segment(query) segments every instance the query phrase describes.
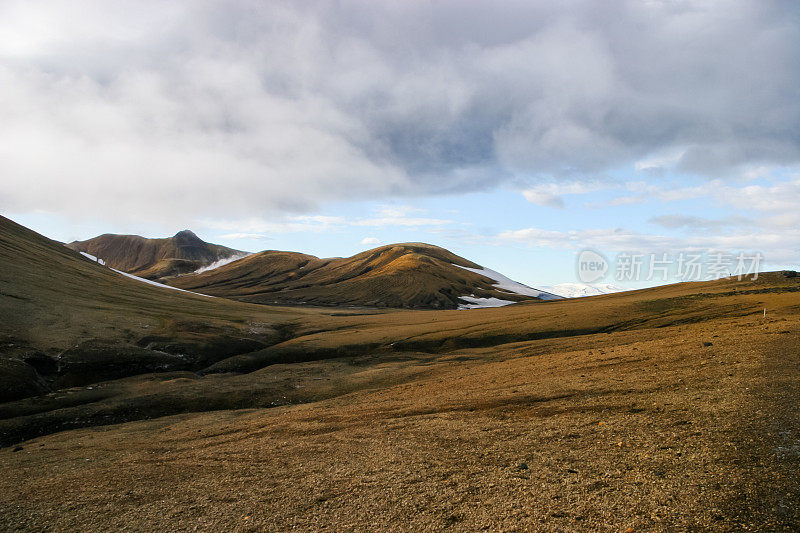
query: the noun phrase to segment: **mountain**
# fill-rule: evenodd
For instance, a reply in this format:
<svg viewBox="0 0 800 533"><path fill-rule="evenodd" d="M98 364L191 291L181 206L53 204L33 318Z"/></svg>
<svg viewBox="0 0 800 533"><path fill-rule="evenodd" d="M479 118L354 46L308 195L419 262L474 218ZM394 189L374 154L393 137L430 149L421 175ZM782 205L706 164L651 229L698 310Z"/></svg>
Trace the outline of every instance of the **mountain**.
<svg viewBox="0 0 800 533"><path fill-rule="evenodd" d="M568 298L586 297L625 291L626 289L610 284L595 284L573 283L563 283L555 285L543 287L549 292Z"/></svg>
<svg viewBox="0 0 800 533"><path fill-rule="evenodd" d="M444 309L496 307L526 300L554 300L562 297L517 283L501 275L436 246L420 243L406 243L380 247L348 258L323 259L301 253L278 251L263 251L207 272L178 277L168 281L172 286L216 296L222 296L254 303L290 305L350 306L431 309Z"/></svg>
<svg viewBox="0 0 800 533"><path fill-rule="evenodd" d="M66 245L71 249L99 258L108 266L146 279L155 280L193 272L199 269L245 257L247 253L215 244L208 243L202 240L190 230L183 230L169 238L150 239L135 235L126 235L106 234L84 241L75 241Z"/></svg>
<svg viewBox="0 0 800 533"><path fill-rule="evenodd" d="M190 293L114 271L73 250L0 216L0 402L21 398L70 385L162 370L193 370L202 368L226 357L259 349L279 340L278 323L294 319L297 315L287 308L279 310Z"/></svg>

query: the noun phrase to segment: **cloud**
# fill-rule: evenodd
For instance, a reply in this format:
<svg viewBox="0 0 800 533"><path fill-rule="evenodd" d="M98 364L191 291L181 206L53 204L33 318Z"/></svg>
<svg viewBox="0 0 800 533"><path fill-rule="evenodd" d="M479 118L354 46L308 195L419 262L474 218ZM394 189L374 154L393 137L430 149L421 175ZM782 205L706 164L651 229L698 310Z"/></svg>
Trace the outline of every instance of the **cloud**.
<svg viewBox="0 0 800 533"><path fill-rule="evenodd" d="M367 237L363 239L362 239L360 243L360 244L365 245L378 245L383 244L381 240L375 237Z"/></svg>
<svg viewBox="0 0 800 533"><path fill-rule="evenodd" d="M711 180L697 186L677 186L672 183L651 184L643 181L625 183L619 188L633 194L612 199L605 206L612 206L656 200L662 203L673 202L680 208L683 201L700 199L705 206L733 213L719 218L710 218L693 214L675 213L651 217L647 222L671 231L669 235L621 228L594 228L566 231L557 231L531 227L503 231L491 237L474 239L478 242L497 245L522 244L535 247L561 249L593 248L616 252L628 251L645 253L722 250L733 253L741 251L762 252L770 265L795 265L800 254L800 174L791 174L781 179L765 179L759 171L748 179L762 179L765 183L754 185L731 185L719 179Z"/></svg>
<svg viewBox="0 0 800 533"><path fill-rule="evenodd" d="M648 177L668 168L703 179L720 179L800 163L800 45L799 4L780 0L738 0L702 3L634 0L505 2L501 5L455 0L431 3L295 2L112 2L90 1L10 2L0 4L0 176L0 209L9 212L47 211L78 216L155 220L237 217L274 217L312 212L326 202L354 199L414 198L427 195L487 190L506 184L527 191L534 204L560 206L564 196L535 189L542 181L576 182L620 168L635 168Z"/></svg>
<svg viewBox="0 0 800 533"><path fill-rule="evenodd" d="M656 172L661 171L666 168L671 167L680 162L685 153L685 150L675 150L670 153L657 155L655 154L648 157L642 160L635 162L634 167L637 172L647 171L648 172Z"/></svg>
<svg viewBox="0 0 800 533"><path fill-rule="evenodd" d="M199 226L215 230L231 231L231 235L241 236L232 238L255 238L259 235L267 239L267 234L304 233L320 233L330 231L336 231L342 228L346 222L343 217L319 216L305 216L301 215L268 220L259 218L239 219L204 219Z"/></svg>
<svg viewBox="0 0 800 533"><path fill-rule="evenodd" d="M265 234L255 233L231 233L218 236L218 238L223 239L238 240L243 239L266 240L270 240L273 238Z"/></svg>
<svg viewBox="0 0 800 533"><path fill-rule="evenodd" d="M207 218L200 221L199 226L205 228L231 232L223 237L238 238L266 238L270 234L339 232L349 228L362 227L383 227L424 228L429 231L454 224L453 220L417 216L413 214L425 214L424 210L408 206L381 206L373 217L350 219L339 216L317 215L285 215L270 219L255 217L242 219L232 218L213 219Z"/></svg>
<svg viewBox="0 0 800 533"><path fill-rule="evenodd" d="M708 231L714 230L718 231L723 229L740 227L745 226L754 226L754 221L749 218L741 216L731 216L719 219L711 219L700 217L674 214L672 215L664 215L651 218L649 221L664 228Z"/></svg>
<svg viewBox="0 0 800 533"><path fill-rule="evenodd" d="M444 226L454 223L454 220L414 216L408 216L413 213L424 213L424 210L408 206L393 207L389 206L382 206L375 217L358 219L349 223L354 226L361 226L384 227L389 226L412 227L435 226Z"/></svg>
<svg viewBox="0 0 800 533"><path fill-rule="evenodd" d="M747 227L737 231L723 234L711 232L672 236L646 233L620 228L598 228L568 231L555 231L536 228L528 228L505 231L482 241L486 244L501 245L520 244L533 247L571 250L596 249L607 252L626 252L648 254L653 253L706 252L717 250L729 253L744 252L761 252L768 264L796 264L800 245L800 231L793 228L777 228Z"/></svg>
<svg viewBox="0 0 800 533"><path fill-rule="evenodd" d="M645 181L638 181L625 183L623 188L628 194L616 197L602 203L589 203L589 207L595 208L639 204L652 200L656 200L663 203L702 198L722 198L721 191L729 193L735 190L726 185L721 179L705 181L699 186L679 186L661 179L655 183L649 183Z"/></svg>
<svg viewBox="0 0 800 533"><path fill-rule="evenodd" d="M503 231L493 239L495 243L520 243L536 247L549 248L576 249L594 247L603 250L626 251L638 250L655 251L673 247L676 240L664 236L644 234L619 228L564 231L555 231L536 228L524 228L526 229Z"/></svg>
<svg viewBox="0 0 800 533"><path fill-rule="evenodd" d="M600 181L583 182L551 183L539 184L522 191L522 193L526 200L537 205L559 208L565 207L563 196L568 195L580 195L598 191L611 187L611 185Z"/></svg>

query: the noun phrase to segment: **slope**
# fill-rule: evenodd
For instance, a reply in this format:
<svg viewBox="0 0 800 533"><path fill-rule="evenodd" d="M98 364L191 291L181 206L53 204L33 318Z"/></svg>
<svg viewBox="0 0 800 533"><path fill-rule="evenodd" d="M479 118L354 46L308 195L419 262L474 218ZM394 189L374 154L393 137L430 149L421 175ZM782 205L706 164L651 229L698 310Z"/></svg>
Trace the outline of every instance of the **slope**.
<svg viewBox="0 0 800 533"><path fill-rule="evenodd" d="M156 239L150 239L135 235L124 235L106 234L84 241L75 241L66 245L71 249L90 254L101 259L110 267L152 280L188 273L222 260L244 257L246 253L219 245L208 243L202 240L189 230L183 230L172 237Z"/></svg>
<svg viewBox="0 0 800 533"><path fill-rule="evenodd" d="M291 252L267 251L256 254L208 272L184 276L170 280L170 285L211 295L228 297L261 304L377 307L423 309L448 309L495 306L533 299L556 299L560 297L519 284L439 247L421 243L407 243L380 247L348 258L321 259L313 256Z"/></svg>
<svg viewBox="0 0 800 533"><path fill-rule="evenodd" d="M71 384L167 369L196 369L233 355L263 348L284 339L289 323L305 313L288 309L274 309L179 291L167 286L158 287L123 275L5 218L0 216L0 401L36 394Z"/></svg>
<svg viewBox="0 0 800 533"><path fill-rule="evenodd" d="M476 311L401 311L367 314L308 315L295 337L265 350L273 357L299 353L316 361L274 364L246 374L195 375L176 372L99 384L99 391L71 390L62 397L0 405L0 435L15 425L69 421L62 433L43 436L0 450L0 528L10 530L209 529L240 530L334 529L639 531L684 530L796 531L800 525L799 381L800 279L774 272L753 281L723 280L675 285L603 296L527 304ZM140 411L137 422L74 430L74 421L125 422L124 409ZM173 416L159 418L155 398L167 399ZM39 414L2 420L12 407Z"/></svg>

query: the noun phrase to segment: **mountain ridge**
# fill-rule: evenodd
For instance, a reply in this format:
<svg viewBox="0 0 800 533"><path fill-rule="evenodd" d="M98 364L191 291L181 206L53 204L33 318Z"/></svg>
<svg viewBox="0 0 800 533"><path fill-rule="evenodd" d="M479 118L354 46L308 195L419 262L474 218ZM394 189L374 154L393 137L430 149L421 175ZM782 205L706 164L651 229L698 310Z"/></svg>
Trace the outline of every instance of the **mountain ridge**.
<svg viewBox="0 0 800 533"><path fill-rule="evenodd" d="M561 299L559 295L523 285L439 246L421 242L400 243L385 245L347 257L320 258L306 253L278 250L266 250L252 254L205 242L190 230L182 230L170 238L150 239L136 235L104 234L89 240L68 243L69 248L102 260L107 266L132 275L194 292L260 304L341 307L432 309L466 309L503 306L523 301Z"/></svg>
<svg viewBox="0 0 800 533"><path fill-rule="evenodd" d="M191 230L185 229L171 237L151 239L137 235L121 235L108 233L83 241L74 241L65 245L76 251L86 253L101 259L110 267L150 280L159 280L192 272L222 260L247 256L246 252L203 241Z"/></svg>
<svg viewBox="0 0 800 533"><path fill-rule="evenodd" d="M271 250L263 251L204 273L191 274L168 280L170 285L207 294L232 298L253 303L287 305L352 306L427 309L449 309L498 306L534 299L548 300L562 297L518 284L514 286L525 290L504 288L503 281L515 283L501 275L440 247L426 243L413 242L386 245L345 258L322 258L302 253Z"/></svg>

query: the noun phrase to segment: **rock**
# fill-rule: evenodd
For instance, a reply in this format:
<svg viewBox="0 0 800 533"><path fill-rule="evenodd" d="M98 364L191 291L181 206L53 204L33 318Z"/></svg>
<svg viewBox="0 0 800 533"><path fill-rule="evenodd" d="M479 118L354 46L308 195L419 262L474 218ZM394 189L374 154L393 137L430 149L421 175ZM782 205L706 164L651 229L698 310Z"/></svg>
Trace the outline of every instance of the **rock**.
<svg viewBox="0 0 800 533"><path fill-rule="evenodd" d="M56 374L57 370L57 363L53 358L39 351L32 351L22 355L22 360L26 363L31 366L42 376L51 376Z"/></svg>
<svg viewBox="0 0 800 533"><path fill-rule="evenodd" d="M56 359L58 376L56 384L60 387L84 386L91 383L147 373L186 370L191 365L184 357L127 344L100 340L89 340L62 352Z"/></svg>
<svg viewBox="0 0 800 533"><path fill-rule="evenodd" d="M49 386L33 367L21 360L14 357L0 355L0 403L3 402L13 401L32 396L43 394L50 391Z"/></svg>
<svg viewBox="0 0 800 533"><path fill-rule="evenodd" d="M181 355L191 361L193 369L201 369L228 358L261 350L281 340L280 336L276 333L274 338L267 339L270 342L263 342L258 340L225 335L206 335L193 339L176 340L157 336L148 336L141 339L136 343L139 347L154 351L163 352L176 355Z"/></svg>

